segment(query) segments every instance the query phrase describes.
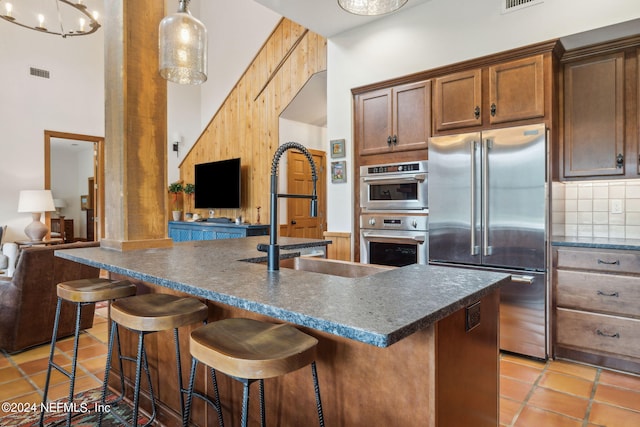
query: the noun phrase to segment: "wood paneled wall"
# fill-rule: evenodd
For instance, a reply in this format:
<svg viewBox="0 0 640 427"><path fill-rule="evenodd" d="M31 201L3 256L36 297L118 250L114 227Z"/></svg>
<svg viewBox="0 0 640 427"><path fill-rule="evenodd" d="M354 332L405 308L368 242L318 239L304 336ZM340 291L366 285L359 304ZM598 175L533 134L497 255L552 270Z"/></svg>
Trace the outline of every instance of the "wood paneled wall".
<svg viewBox="0 0 640 427"><path fill-rule="evenodd" d="M271 162L275 151L279 145L279 116L311 76L315 73L326 70L326 39L284 18L278 25L180 165L180 176L183 183L194 182L194 164L240 157L242 165L242 209L216 209L216 216L235 217L241 215L249 222L257 222L257 207L261 207L260 218L262 223L268 222ZM208 216L207 211L193 210L201 215ZM224 64L210 64L210 66L224 66ZM211 183L212 186L225 183Z"/></svg>

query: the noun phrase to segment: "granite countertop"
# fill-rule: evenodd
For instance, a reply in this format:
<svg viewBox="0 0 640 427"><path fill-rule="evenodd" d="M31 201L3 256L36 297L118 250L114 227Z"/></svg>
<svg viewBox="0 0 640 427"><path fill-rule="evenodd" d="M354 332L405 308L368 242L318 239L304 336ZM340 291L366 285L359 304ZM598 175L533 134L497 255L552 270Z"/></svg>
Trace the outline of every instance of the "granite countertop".
<svg viewBox="0 0 640 427"><path fill-rule="evenodd" d="M640 239L608 238L598 238L576 237L554 236L552 239L552 245L555 246L578 247L626 250L640 250Z"/></svg>
<svg viewBox="0 0 640 427"><path fill-rule="evenodd" d="M133 250L123 252L100 248L69 249L56 251L57 256L221 303L244 309L295 324L380 347L386 347L470 304L494 290L508 280L509 274L439 266L413 265L384 271L367 277L349 278L283 268L276 272L268 272L266 265L257 263L266 260L266 255L256 250L257 244L268 244L268 235L238 239L181 242L170 248ZM295 248L325 245L326 241L282 237L280 243L283 256L295 256ZM288 254L282 247L292 250Z"/></svg>

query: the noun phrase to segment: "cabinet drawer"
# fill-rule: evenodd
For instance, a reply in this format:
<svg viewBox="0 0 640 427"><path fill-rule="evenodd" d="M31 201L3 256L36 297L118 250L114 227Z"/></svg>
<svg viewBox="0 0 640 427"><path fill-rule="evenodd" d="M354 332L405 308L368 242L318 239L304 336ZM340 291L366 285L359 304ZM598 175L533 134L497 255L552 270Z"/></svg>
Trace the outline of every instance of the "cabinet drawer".
<svg viewBox="0 0 640 427"><path fill-rule="evenodd" d="M557 268L563 268L586 269L590 270L623 273L635 273L640 274L640 253L633 251L599 250L590 249L586 250L582 250L578 248L572 249L561 248L557 250Z"/></svg>
<svg viewBox="0 0 640 427"><path fill-rule="evenodd" d="M640 320L601 314L589 313L567 309L558 308L557 313L557 341L558 345L568 346L589 351L603 352L627 357L640 358Z"/></svg>
<svg viewBox="0 0 640 427"><path fill-rule="evenodd" d="M557 270L557 280L556 297L557 305L561 307L603 312L628 316L640 317L640 277L562 270Z"/></svg>

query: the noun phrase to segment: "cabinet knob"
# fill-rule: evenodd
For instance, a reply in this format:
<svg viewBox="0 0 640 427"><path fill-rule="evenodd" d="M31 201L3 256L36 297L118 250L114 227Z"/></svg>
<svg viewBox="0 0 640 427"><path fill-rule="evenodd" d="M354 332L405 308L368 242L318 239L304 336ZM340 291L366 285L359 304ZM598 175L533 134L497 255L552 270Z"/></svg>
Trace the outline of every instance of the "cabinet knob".
<svg viewBox="0 0 640 427"><path fill-rule="evenodd" d="M496 113L497 108L495 103L492 103L490 107L490 112L492 117L493 117L497 114Z"/></svg>
<svg viewBox="0 0 640 427"><path fill-rule="evenodd" d="M616 160L616 166L617 168L621 168L623 167L624 157L621 153L617 155Z"/></svg>
<svg viewBox="0 0 640 427"><path fill-rule="evenodd" d="M474 115L475 119L478 119L480 116L480 107L478 106L476 106L474 110Z"/></svg>
<svg viewBox="0 0 640 427"><path fill-rule="evenodd" d="M389 135L387 139L387 142L388 146L391 146L392 142L392 137Z"/></svg>
<svg viewBox="0 0 640 427"><path fill-rule="evenodd" d="M397 135L394 135L392 139L392 141L393 145L397 145L397 139L398 141Z"/></svg>

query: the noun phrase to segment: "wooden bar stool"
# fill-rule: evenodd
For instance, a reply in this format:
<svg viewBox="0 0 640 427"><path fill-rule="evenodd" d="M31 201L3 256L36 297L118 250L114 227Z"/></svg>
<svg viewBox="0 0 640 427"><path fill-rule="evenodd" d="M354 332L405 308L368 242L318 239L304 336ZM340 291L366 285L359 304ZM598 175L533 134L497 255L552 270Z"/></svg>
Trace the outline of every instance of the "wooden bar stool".
<svg viewBox="0 0 640 427"><path fill-rule="evenodd" d="M63 282L57 284L57 304L53 330L46 378L43 396L43 406L47 404L47 399L52 367L70 379L69 393L69 408L66 425L71 425L72 407L74 392L81 318L81 307L87 305L102 301L110 301L135 295L137 287L126 280L116 281L100 278L92 278ZM71 371L66 370L53 361L57 338L60 315L63 301L67 301L76 304L76 312L73 353ZM40 425L43 424L45 412L41 410Z"/></svg>
<svg viewBox="0 0 640 427"><path fill-rule="evenodd" d="M152 413L149 420L144 426L152 425L156 416L155 402L144 343L145 334L173 329L174 335L179 392L182 412L184 409L184 389L182 380L178 328L184 326L199 322L205 322L208 316L208 306L195 298L180 297L167 294L154 293L135 296L118 300L111 305L111 317L113 321L109 337L116 335L118 330L118 324L138 334L138 344L136 358L124 356L123 359L136 362L135 382L132 420L130 425L116 411L111 411L111 415L124 425L137 426L138 420L141 371L144 366L146 372L152 406ZM110 369L110 362L108 359L103 386L101 404L105 404L106 392ZM100 412L99 426L102 422L102 414ZM110 346L112 341L110 337Z"/></svg>
<svg viewBox="0 0 640 427"><path fill-rule="evenodd" d="M249 387L252 382L259 381L261 425L265 426L265 418L263 380L284 375L311 364L318 416L320 427L324 426L324 421L315 361L317 340L289 325L268 323L244 318L232 318L211 323L193 331L190 337L190 350L192 357L192 364L183 425L188 426L197 362L202 362L213 370L222 372L243 383L242 427L246 427L248 421ZM219 411L219 419L222 427L222 415Z"/></svg>

